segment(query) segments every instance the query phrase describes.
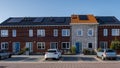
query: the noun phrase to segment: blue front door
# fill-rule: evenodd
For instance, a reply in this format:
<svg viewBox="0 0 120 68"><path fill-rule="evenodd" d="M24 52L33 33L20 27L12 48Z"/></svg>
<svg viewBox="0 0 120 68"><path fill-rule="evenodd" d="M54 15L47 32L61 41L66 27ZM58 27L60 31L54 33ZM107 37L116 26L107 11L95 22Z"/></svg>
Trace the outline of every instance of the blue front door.
<svg viewBox="0 0 120 68"><path fill-rule="evenodd" d="M76 42L76 53L80 53L82 50L82 44L80 42Z"/></svg>
<svg viewBox="0 0 120 68"><path fill-rule="evenodd" d="M18 42L14 42L13 45L13 51L15 54L19 52L20 50L20 43Z"/></svg>

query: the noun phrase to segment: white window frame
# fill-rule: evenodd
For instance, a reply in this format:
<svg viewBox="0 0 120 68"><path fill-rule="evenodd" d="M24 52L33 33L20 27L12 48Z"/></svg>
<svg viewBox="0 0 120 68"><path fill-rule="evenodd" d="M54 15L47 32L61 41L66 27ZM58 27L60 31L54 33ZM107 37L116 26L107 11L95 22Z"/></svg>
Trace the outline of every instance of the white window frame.
<svg viewBox="0 0 120 68"><path fill-rule="evenodd" d="M8 35L8 30L1 30L1 37L8 37L9 33Z"/></svg>
<svg viewBox="0 0 120 68"><path fill-rule="evenodd" d="M15 31L17 30L12 30L12 37L16 37L17 32Z"/></svg>
<svg viewBox="0 0 120 68"><path fill-rule="evenodd" d="M51 44L53 43L57 43L57 50L58 48L58 42L50 42L50 47L50 49L52 45Z"/></svg>
<svg viewBox="0 0 120 68"><path fill-rule="evenodd" d="M77 36L83 36L83 30L82 29L78 29L77 32ZM81 31L81 35L79 35L79 31Z"/></svg>
<svg viewBox="0 0 120 68"><path fill-rule="evenodd" d="M38 29L37 32L37 36L40 37L45 37L45 29Z"/></svg>
<svg viewBox="0 0 120 68"><path fill-rule="evenodd" d="M88 36L93 36L94 32L94 30L93 29L89 29L88 28L88 33L87 31ZM92 35L89 34L89 31L91 30L92 31Z"/></svg>
<svg viewBox="0 0 120 68"><path fill-rule="evenodd" d="M63 42L61 43L62 47L61 45L62 49L71 49L70 48L70 42ZM67 45L66 48L63 48L63 43L67 43L65 44L69 43L69 48L67 48Z"/></svg>
<svg viewBox="0 0 120 68"><path fill-rule="evenodd" d="M33 37L33 30L31 29L29 29L29 37Z"/></svg>
<svg viewBox="0 0 120 68"><path fill-rule="evenodd" d="M1 49L6 49L6 51L9 47L9 43L7 42L1 42ZM5 45L8 44L7 46ZM8 48L5 48L6 47Z"/></svg>
<svg viewBox="0 0 120 68"><path fill-rule="evenodd" d="M56 37L58 36L58 29L54 29L53 32L53 36Z"/></svg>
<svg viewBox="0 0 120 68"><path fill-rule="evenodd" d="M103 29L103 36L108 36L108 29Z"/></svg>
<svg viewBox="0 0 120 68"><path fill-rule="evenodd" d="M70 36L70 29L62 29L62 36Z"/></svg>
<svg viewBox="0 0 120 68"><path fill-rule="evenodd" d="M92 44L92 48L89 48L89 43L91 43L90 41L88 44L88 48L91 49L93 48L93 42Z"/></svg>
<svg viewBox="0 0 120 68"><path fill-rule="evenodd" d="M112 29L112 36L119 36L120 34L120 33L119 29Z"/></svg>
<svg viewBox="0 0 120 68"><path fill-rule="evenodd" d="M103 42L103 48L103 49L107 49L108 47L108 42L106 41L100 41L100 48L102 48L101 46Z"/></svg>
<svg viewBox="0 0 120 68"><path fill-rule="evenodd" d="M45 49L45 42L37 42L37 50L38 49ZM38 48L39 45L38 44L40 44L41 48ZM41 47L44 46L44 48Z"/></svg>

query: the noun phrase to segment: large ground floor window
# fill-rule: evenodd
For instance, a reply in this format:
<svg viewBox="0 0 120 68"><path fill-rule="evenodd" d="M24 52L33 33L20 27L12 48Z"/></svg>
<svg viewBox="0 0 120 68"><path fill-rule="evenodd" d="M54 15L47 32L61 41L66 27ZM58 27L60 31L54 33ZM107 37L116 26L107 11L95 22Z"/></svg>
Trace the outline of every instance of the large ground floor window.
<svg viewBox="0 0 120 68"><path fill-rule="evenodd" d="M37 48L40 49L45 49L45 42L37 42Z"/></svg>
<svg viewBox="0 0 120 68"><path fill-rule="evenodd" d="M108 48L108 43L105 41L101 41L100 44L100 48L104 49Z"/></svg>
<svg viewBox="0 0 120 68"><path fill-rule="evenodd" d="M1 42L1 49L8 49L8 44L9 46L8 42Z"/></svg>
<svg viewBox="0 0 120 68"><path fill-rule="evenodd" d="M70 42L62 42L62 49L70 49Z"/></svg>
<svg viewBox="0 0 120 68"><path fill-rule="evenodd" d="M50 48L53 49L57 49L58 47L58 43L56 42L51 42L50 44Z"/></svg>

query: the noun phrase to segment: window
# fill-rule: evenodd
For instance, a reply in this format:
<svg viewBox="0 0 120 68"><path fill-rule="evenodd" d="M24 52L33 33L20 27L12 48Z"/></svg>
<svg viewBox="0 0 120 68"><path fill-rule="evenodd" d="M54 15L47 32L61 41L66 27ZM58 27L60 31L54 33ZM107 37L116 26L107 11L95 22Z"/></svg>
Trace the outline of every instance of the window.
<svg viewBox="0 0 120 68"><path fill-rule="evenodd" d="M15 37L16 37L16 30L12 30L12 36Z"/></svg>
<svg viewBox="0 0 120 68"><path fill-rule="evenodd" d="M62 29L62 36L70 36L70 29Z"/></svg>
<svg viewBox="0 0 120 68"><path fill-rule="evenodd" d="M33 30L31 28L29 31L29 37L33 37Z"/></svg>
<svg viewBox="0 0 120 68"><path fill-rule="evenodd" d="M8 49L8 42L1 42L1 49Z"/></svg>
<svg viewBox="0 0 120 68"><path fill-rule="evenodd" d="M68 42L62 42L62 49L70 49L70 43Z"/></svg>
<svg viewBox="0 0 120 68"><path fill-rule="evenodd" d="M54 36L57 37L58 35L58 29L54 29Z"/></svg>
<svg viewBox="0 0 120 68"><path fill-rule="evenodd" d="M108 29L104 29L103 32L103 34L104 36L108 36Z"/></svg>
<svg viewBox="0 0 120 68"><path fill-rule="evenodd" d="M112 29L112 36L119 36L119 29Z"/></svg>
<svg viewBox="0 0 120 68"><path fill-rule="evenodd" d="M88 36L93 36L93 29L88 29Z"/></svg>
<svg viewBox="0 0 120 68"><path fill-rule="evenodd" d="M37 36L40 37L44 37L45 35L45 30L44 29L41 29L37 30Z"/></svg>
<svg viewBox="0 0 120 68"><path fill-rule="evenodd" d="M80 30L77 30L77 36L82 36L83 34L83 33L82 29L78 29Z"/></svg>
<svg viewBox="0 0 120 68"><path fill-rule="evenodd" d="M51 42L50 48L53 49L57 49L58 47L58 43L56 42Z"/></svg>
<svg viewBox="0 0 120 68"><path fill-rule="evenodd" d="M8 30L1 30L1 37L8 37Z"/></svg>
<svg viewBox="0 0 120 68"><path fill-rule="evenodd" d="M45 42L38 42L37 45L38 49L45 49Z"/></svg>
<svg viewBox="0 0 120 68"><path fill-rule="evenodd" d="M100 48L105 49L107 49L107 45L108 46L106 41L101 41L100 44Z"/></svg>
<svg viewBox="0 0 120 68"><path fill-rule="evenodd" d="M92 43L88 43L88 48L92 48Z"/></svg>

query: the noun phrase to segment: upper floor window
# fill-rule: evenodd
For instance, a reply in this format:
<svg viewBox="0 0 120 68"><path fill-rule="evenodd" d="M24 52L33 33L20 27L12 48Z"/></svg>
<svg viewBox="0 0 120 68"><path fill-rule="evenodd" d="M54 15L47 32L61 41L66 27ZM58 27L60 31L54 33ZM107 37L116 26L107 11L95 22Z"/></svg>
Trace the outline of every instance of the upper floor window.
<svg viewBox="0 0 120 68"><path fill-rule="evenodd" d="M44 37L45 35L45 30L43 29L38 29L37 32L37 36L40 37Z"/></svg>
<svg viewBox="0 0 120 68"><path fill-rule="evenodd" d="M93 36L93 29L88 29L88 36Z"/></svg>
<svg viewBox="0 0 120 68"><path fill-rule="evenodd" d="M119 36L119 29L112 29L112 36Z"/></svg>
<svg viewBox="0 0 120 68"><path fill-rule="evenodd" d="M8 37L8 30L1 30L1 37Z"/></svg>
<svg viewBox="0 0 120 68"><path fill-rule="evenodd" d="M62 29L62 36L70 36L70 29Z"/></svg>
<svg viewBox="0 0 120 68"><path fill-rule="evenodd" d="M33 30L31 28L29 31L29 37L33 37Z"/></svg>
<svg viewBox="0 0 120 68"><path fill-rule="evenodd" d="M8 49L8 42L1 42L1 49Z"/></svg>
<svg viewBox="0 0 120 68"><path fill-rule="evenodd" d="M54 33L53 33L56 38L58 35L58 29L54 29Z"/></svg>
<svg viewBox="0 0 120 68"><path fill-rule="evenodd" d="M103 32L103 34L104 36L108 36L108 29L104 29Z"/></svg>
<svg viewBox="0 0 120 68"><path fill-rule="evenodd" d="M12 36L15 37L16 37L16 30L12 30Z"/></svg>
<svg viewBox="0 0 120 68"><path fill-rule="evenodd" d="M78 29L77 32L77 36L83 36L83 30L82 29Z"/></svg>

